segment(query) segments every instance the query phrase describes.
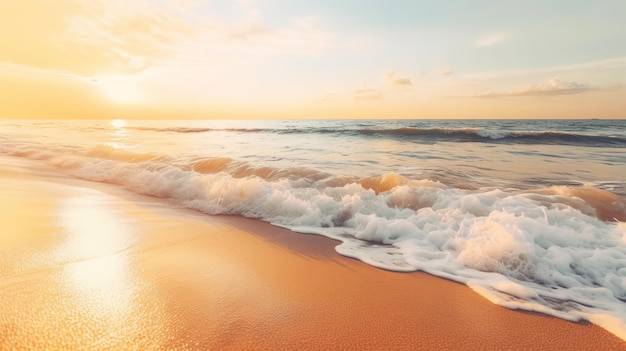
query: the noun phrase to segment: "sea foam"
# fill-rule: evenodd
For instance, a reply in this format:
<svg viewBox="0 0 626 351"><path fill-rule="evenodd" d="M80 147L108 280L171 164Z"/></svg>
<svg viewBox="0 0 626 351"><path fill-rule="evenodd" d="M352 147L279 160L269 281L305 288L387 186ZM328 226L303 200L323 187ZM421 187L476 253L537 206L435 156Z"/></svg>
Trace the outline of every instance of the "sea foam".
<svg viewBox="0 0 626 351"><path fill-rule="evenodd" d="M143 154L104 145L81 149L5 143L0 150L6 154L43 160L77 177L120 185L134 192L165 198L180 205L210 214L234 214L261 219L297 232L322 235L342 241L336 252L381 268L396 271L422 271L466 284L492 302L511 308L535 311L574 321L587 320L598 324L626 340L626 201L606 191L590 188L553 187L531 191L507 191L496 189L462 190L429 180L411 180L394 173L373 177L341 177L305 169L276 169L256 168L229 158L212 158L181 164L166 156L151 153Z"/></svg>

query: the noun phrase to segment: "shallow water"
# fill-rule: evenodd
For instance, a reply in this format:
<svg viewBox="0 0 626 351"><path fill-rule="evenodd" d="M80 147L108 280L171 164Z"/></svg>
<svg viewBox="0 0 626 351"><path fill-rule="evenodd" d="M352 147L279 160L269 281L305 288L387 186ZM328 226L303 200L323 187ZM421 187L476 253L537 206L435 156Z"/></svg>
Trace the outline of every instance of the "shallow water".
<svg viewBox="0 0 626 351"><path fill-rule="evenodd" d="M626 122L597 120L579 121L404 120L396 121L115 121L0 121L0 153L40 160L79 178L121 185L134 192L152 195L211 214L235 214L260 219L301 232L314 233L342 240L336 251L382 268L400 271L421 270L466 284L496 303L513 308L539 311L570 320L591 320L626 339L626 161Z"/></svg>

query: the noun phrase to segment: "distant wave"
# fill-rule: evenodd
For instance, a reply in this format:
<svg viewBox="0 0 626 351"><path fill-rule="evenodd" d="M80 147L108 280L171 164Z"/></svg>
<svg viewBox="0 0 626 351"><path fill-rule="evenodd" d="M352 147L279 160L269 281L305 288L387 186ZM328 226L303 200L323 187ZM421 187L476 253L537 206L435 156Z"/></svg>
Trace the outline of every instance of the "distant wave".
<svg viewBox="0 0 626 351"><path fill-rule="evenodd" d="M502 143L511 144L559 144L589 146L626 146L626 138L595 135L587 135L548 131L493 131L474 128L444 129L440 128L426 129L415 128L405 127L407 128L389 129L363 129L356 131L361 134L372 136L390 136L396 138L429 141L474 142Z"/></svg>
<svg viewBox="0 0 626 351"><path fill-rule="evenodd" d="M474 142L508 144L568 145L573 146L608 147L626 147L626 138L614 136L596 135L590 135L550 131L506 131L488 130L476 128L434 128L428 129L407 127L391 129L345 129L339 130L328 128L281 128L277 129L265 128L215 128L181 127L156 127L128 126L127 129L157 132L184 133L226 132L245 133L301 134L348 135L359 137L371 137L396 139L427 143L446 142Z"/></svg>

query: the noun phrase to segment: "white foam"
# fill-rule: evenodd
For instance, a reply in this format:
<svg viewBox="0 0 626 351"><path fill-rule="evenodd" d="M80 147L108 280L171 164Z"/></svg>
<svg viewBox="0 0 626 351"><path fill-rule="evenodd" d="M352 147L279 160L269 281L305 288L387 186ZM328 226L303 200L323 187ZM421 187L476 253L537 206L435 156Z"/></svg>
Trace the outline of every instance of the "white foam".
<svg viewBox="0 0 626 351"><path fill-rule="evenodd" d="M482 137L489 138L496 140L505 138L511 136L510 132L498 130L488 130L482 129L477 131L477 134Z"/></svg>

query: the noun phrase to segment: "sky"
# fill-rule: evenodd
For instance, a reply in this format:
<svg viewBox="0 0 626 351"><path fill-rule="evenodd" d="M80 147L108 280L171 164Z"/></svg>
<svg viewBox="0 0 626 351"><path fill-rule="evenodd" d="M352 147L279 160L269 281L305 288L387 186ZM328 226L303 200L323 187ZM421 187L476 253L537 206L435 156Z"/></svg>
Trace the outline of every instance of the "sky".
<svg viewBox="0 0 626 351"><path fill-rule="evenodd" d="M317 118L626 118L626 0L530 0L526 1L464 0L423 1L419 0L219 0L24 0L0 2L0 118L141 118L146 119Z"/></svg>

